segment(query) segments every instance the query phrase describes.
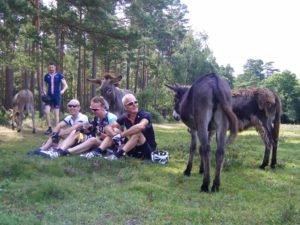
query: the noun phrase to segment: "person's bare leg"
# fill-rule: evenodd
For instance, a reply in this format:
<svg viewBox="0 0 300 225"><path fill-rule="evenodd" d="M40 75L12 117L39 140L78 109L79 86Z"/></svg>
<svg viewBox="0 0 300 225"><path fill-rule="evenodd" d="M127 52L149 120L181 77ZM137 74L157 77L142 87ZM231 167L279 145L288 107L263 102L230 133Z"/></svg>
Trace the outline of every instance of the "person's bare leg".
<svg viewBox="0 0 300 225"><path fill-rule="evenodd" d="M45 144L44 144L39 148L42 150L48 150L52 145L52 138L51 137L49 138L48 139Z"/></svg>
<svg viewBox="0 0 300 225"><path fill-rule="evenodd" d="M146 140L143 134L141 133L133 135L132 135L125 145L122 148L126 153L133 149L135 147L139 145L142 145Z"/></svg>
<svg viewBox="0 0 300 225"><path fill-rule="evenodd" d="M77 141L76 138L78 134L77 135L76 130L73 130L67 137L67 138L58 145L58 148L65 150L69 148L71 146Z"/></svg>
<svg viewBox="0 0 300 225"><path fill-rule="evenodd" d="M99 147L101 149L104 151L105 150L114 144L113 143L113 142L111 138L110 137L106 137L101 143Z"/></svg>
<svg viewBox="0 0 300 225"><path fill-rule="evenodd" d="M68 152L71 154L79 154L87 151L94 147L99 146L101 143L101 141L93 137L94 138L91 138L84 142L74 147L68 149Z"/></svg>
<svg viewBox="0 0 300 225"><path fill-rule="evenodd" d="M49 127L51 127L50 112L51 108L50 105L45 105L44 114L45 112L47 125Z"/></svg>
<svg viewBox="0 0 300 225"><path fill-rule="evenodd" d="M60 109L59 108L55 108L54 111L54 123L56 127L59 122L59 113Z"/></svg>

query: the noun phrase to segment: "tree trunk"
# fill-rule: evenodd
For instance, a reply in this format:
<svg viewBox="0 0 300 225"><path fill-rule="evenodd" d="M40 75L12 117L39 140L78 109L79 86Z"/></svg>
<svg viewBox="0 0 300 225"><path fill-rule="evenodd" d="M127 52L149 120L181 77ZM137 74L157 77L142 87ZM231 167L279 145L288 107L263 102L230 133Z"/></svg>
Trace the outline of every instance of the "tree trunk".
<svg viewBox="0 0 300 225"><path fill-rule="evenodd" d="M97 58L96 49L94 49L92 55L92 78L94 79L96 78L97 68ZM91 97L96 96L96 85L94 84L92 84L92 88Z"/></svg>
<svg viewBox="0 0 300 225"><path fill-rule="evenodd" d="M77 99L80 101L78 102L82 102L82 96L81 81L81 48L79 45L78 50L78 64L77 79Z"/></svg>
<svg viewBox="0 0 300 225"><path fill-rule="evenodd" d="M129 91L130 87L130 70L131 62L129 57L128 55L127 62L126 79L126 89L128 89Z"/></svg>
<svg viewBox="0 0 300 225"><path fill-rule="evenodd" d="M42 77L41 70L41 50L40 43L38 42L36 43L34 43L32 49L32 54L36 56L35 59L37 67L37 72L36 74L38 82L39 98L38 105L40 116L40 118L43 114L43 108L41 99L42 87L42 82L41 75ZM37 34L40 34L40 4L39 0L35 0L35 7L37 10L37 16L34 18L33 23L36 29ZM33 81L32 83L34 83Z"/></svg>
<svg viewBox="0 0 300 225"><path fill-rule="evenodd" d="M31 79L30 74L30 72L28 68L25 68L24 71L23 77L22 82L23 80L22 84L23 82L22 86L22 89L29 89L30 77Z"/></svg>
<svg viewBox="0 0 300 225"><path fill-rule="evenodd" d="M143 54L142 69L142 90L144 90L146 86L146 79L147 81L146 74L146 70L145 72L146 66L146 45L144 45L143 50Z"/></svg>
<svg viewBox="0 0 300 225"><path fill-rule="evenodd" d="M87 89L86 84L87 86L86 77L87 79L86 74L86 70L87 64L86 62L87 58L86 49L84 46L83 59L83 89L84 87L83 94L83 102L81 103L83 111L88 107L88 97L89 97L87 93Z"/></svg>
<svg viewBox="0 0 300 225"><path fill-rule="evenodd" d="M5 105L5 80L4 76L5 72L4 73L4 68L5 67L1 66L0 77L0 94L1 96L0 101L0 105Z"/></svg>
<svg viewBox="0 0 300 225"><path fill-rule="evenodd" d="M137 92L138 80L139 67L140 55L140 47L138 50L137 56L138 54L137 59L136 66L135 77L134 90L134 94L138 93Z"/></svg>
<svg viewBox="0 0 300 225"><path fill-rule="evenodd" d="M5 74L6 72L6 77L5 100L5 108L8 109L12 107L12 101L14 94L14 82L13 84L14 78L14 72L12 68L8 66L6 68Z"/></svg>

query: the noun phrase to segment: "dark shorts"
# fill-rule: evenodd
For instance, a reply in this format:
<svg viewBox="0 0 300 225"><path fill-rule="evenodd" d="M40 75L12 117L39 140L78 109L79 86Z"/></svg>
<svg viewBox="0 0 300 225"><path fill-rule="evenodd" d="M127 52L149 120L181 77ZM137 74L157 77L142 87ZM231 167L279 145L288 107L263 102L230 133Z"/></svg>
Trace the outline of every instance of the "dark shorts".
<svg viewBox="0 0 300 225"><path fill-rule="evenodd" d="M127 155L132 157L144 159L151 159L151 153L156 150L152 148L147 141L142 145L138 146L137 146L133 149L127 153Z"/></svg>
<svg viewBox="0 0 300 225"><path fill-rule="evenodd" d="M61 97L59 96L53 95L48 96L52 99L44 105L49 105L51 107L56 108L60 108L61 104Z"/></svg>

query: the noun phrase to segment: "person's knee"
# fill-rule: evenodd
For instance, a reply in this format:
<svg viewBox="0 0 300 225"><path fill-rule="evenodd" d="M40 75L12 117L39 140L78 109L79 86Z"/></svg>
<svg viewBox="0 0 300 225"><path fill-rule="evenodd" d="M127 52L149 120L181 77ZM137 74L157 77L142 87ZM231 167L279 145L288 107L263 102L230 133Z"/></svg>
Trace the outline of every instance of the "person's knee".
<svg viewBox="0 0 300 225"><path fill-rule="evenodd" d="M89 144L93 145L97 145L98 144L98 140L94 137L91 138L87 140Z"/></svg>
<svg viewBox="0 0 300 225"><path fill-rule="evenodd" d="M141 133L137 133L139 134L135 134L137 135L133 137L136 138L137 145L141 145L145 143L146 141L146 140L143 134Z"/></svg>
<svg viewBox="0 0 300 225"><path fill-rule="evenodd" d="M138 133L133 135L129 138L137 141L141 138L142 134L140 133Z"/></svg>
<svg viewBox="0 0 300 225"><path fill-rule="evenodd" d="M72 130L69 134L69 136L73 136L77 135L77 131L76 130Z"/></svg>
<svg viewBox="0 0 300 225"><path fill-rule="evenodd" d="M46 115L50 114L50 107L49 106L45 106L44 110L45 114L48 114Z"/></svg>

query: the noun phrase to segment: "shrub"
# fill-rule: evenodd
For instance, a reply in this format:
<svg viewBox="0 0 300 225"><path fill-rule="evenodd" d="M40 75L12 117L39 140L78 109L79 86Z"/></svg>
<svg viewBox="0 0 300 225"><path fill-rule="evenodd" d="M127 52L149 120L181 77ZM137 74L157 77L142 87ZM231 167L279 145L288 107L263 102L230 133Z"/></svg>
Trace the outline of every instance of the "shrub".
<svg viewBox="0 0 300 225"><path fill-rule="evenodd" d="M10 117L9 112L2 106L0 106L0 125L9 125Z"/></svg>
<svg viewBox="0 0 300 225"><path fill-rule="evenodd" d="M145 110L148 111L151 115L153 124L154 123L162 123L163 121L163 119L160 113L153 109L147 109L149 110Z"/></svg>

